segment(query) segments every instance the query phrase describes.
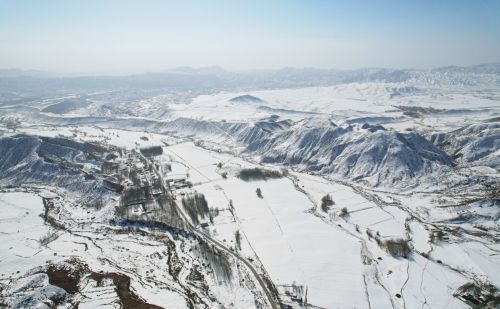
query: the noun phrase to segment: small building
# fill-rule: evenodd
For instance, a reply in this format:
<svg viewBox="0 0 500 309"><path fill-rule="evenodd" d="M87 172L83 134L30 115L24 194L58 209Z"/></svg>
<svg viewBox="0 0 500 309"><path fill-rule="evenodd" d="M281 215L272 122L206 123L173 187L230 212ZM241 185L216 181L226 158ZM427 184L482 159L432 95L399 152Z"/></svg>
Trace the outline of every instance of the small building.
<svg viewBox="0 0 500 309"><path fill-rule="evenodd" d="M120 184L118 180L116 178L112 177L106 177L103 181L103 186L107 189L111 191L118 192L122 192L124 188L124 186Z"/></svg>
<svg viewBox="0 0 500 309"><path fill-rule="evenodd" d="M188 187L191 187L192 185L190 182L183 178L184 179L173 179L170 186L174 189L180 189Z"/></svg>
<svg viewBox="0 0 500 309"><path fill-rule="evenodd" d="M294 282L292 285L277 285L278 292L282 301L281 305L285 308L297 308L297 307L301 308L308 305L307 298L307 287L303 286L304 285L299 285Z"/></svg>
<svg viewBox="0 0 500 309"><path fill-rule="evenodd" d="M120 168L120 164L115 162L111 162L107 161L108 162L104 162L101 167L101 171L103 174L110 175L114 174L119 172Z"/></svg>
<svg viewBox="0 0 500 309"><path fill-rule="evenodd" d="M491 285L482 286L480 287L473 283L467 283L459 287L455 294L453 295L468 305L474 308L494 308L497 304L498 295L499 291L495 286Z"/></svg>
<svg viewBox="0 0 500 309"><path fill-rule="evenodd" d="M156 196L160 195L161 193L162 195L162 189L159 187L152 187L150 191L151 195Z"/></svg>

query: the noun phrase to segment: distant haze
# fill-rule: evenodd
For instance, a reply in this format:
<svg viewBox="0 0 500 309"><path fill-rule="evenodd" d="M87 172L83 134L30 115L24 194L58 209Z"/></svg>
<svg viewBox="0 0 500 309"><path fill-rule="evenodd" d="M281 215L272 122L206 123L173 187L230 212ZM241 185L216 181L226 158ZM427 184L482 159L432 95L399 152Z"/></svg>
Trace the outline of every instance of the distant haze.
<svg viewBox="0 0 500 309"><path fill-rule="evenodd" d="M157 71L184 65L198 67L216 65L232 70L269 69L284 67L310 67L346 69L364 67L427 68L449 65L466 65L500 61L500 1L463 1L459 0L427 1L305 1L133 1L115 0L65 1L5 0L0 2L0 68L17 68L72 73L97 74L124 74Z"/></svg>

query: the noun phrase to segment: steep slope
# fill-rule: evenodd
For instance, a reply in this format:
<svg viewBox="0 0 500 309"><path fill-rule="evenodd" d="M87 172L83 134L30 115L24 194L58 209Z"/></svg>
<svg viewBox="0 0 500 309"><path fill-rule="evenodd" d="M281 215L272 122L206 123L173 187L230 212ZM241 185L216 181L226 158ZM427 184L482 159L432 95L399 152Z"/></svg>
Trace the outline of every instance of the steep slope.
<svg viewBox="0 0 500 309"><path fill-rule="evenodd" d="M89 197L104 194L106 191L102 186L98 176L83 170L98 169L108 153L106 149L89 143L81 143L63 138L52 138L21 135L11 137L4 137L0 139L0 185L17 186L29 184L42 185L51 185L82 193L89 193Z"/></svg>
<svg viewBox="0 0 500 309"><path fill-rule="evenodd" d="M402 184L424 174L431 173L448 168L452 163L450 158L423 137L415 133L400 133L393 131L387 131L379 126L371 126L366 124L361 126L325 127L301 128L293 127L287 130L283 130L271 136L254 140L249 143L247 151L261 155L264 163L278 163L301 166L308 170L327 174L331 173L354 180L367 181L373 185L393 185Z"/></svg>
<svg viewBox="0 0 500 309"><path fill-rule="evenodd" d="M304 121L297 123L287 120L278 121L272 118L249 124L243 123L212 122L189 119L177 120L162 126L163 130L187 133L213 140L227 139L245 146L245 152L259 157L263 163L274 163L295 166L308 171L344 177L350 180L367 182L372 185L396 185L405 186L418 183L418 177L437 172L449 171L453 162L448 155L422 136L413 132L402 133L386 130L383 126L364 124L345 124L338 126L328 121L320 122L316 120Z"/></svg>
<svg viewBox="0 0 500 309"><path fill-rule="evenodd" d="M431 136L431 141L436 145L443 148L447 152L456 159L457 162L464 165L477 166L486 166L497 169L500 168L500 122L485 122L467 126L449 133L445 133L435 134Z"/></svg>

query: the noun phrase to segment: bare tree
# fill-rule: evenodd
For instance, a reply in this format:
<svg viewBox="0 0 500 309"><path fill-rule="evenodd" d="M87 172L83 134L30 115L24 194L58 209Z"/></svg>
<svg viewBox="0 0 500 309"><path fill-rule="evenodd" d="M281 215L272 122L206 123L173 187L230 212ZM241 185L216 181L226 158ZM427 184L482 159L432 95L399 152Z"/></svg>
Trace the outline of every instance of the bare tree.
<svg viewBox="0 0 500 309"><path fill-rule="evenodd" d="M235 233L235 238L236 246L235 246L238 251L241 251L241 235L239 230L238 229Z"/></svg>
<svg viewBox="0 0 500 309"><path fill-rule="evenodd" d="M324 212L328 212L330 206L334 205L335 203L332 198L330 194L326 194L328 195L323 196L321 200L321 208Z"/></svg>
<svg viewBox="0 0 500 309"><path fill-rule="evenodd" d="M345 207L344 206L341 210L340 216L342 217L346 217L349 213L348 209Z"/></svg>

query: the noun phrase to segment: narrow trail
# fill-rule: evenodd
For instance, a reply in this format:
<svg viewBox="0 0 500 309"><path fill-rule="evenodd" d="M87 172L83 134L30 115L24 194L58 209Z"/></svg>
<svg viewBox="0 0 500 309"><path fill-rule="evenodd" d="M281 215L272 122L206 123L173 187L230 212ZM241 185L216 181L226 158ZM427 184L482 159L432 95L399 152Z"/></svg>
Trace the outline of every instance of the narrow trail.
<svg viewBox="0 0 500 309"><path fill-rule="evenodd" d="M409 261L407 261L406 274L406 279L401 288L400 291L401 298L403 302L403 307L406 308L406 302L404 296L404 290L407 284L410 279L410 276L409 271L410 265Z"/></svg>
<svg viewBox="0 0 500 309"><path fill-rule="evenodd" d="M363 279L364 283L365 293L368 305L368 308L371 309L371 305L370 298L367 286L368 286L367 283L366 278L366 274L363 274Z"/></svg>

